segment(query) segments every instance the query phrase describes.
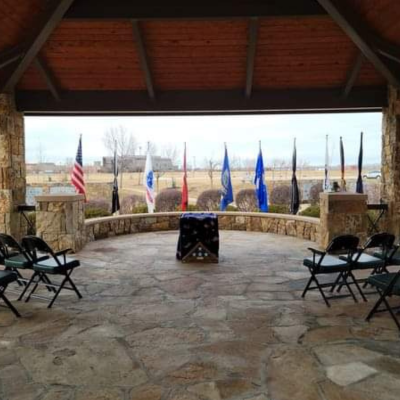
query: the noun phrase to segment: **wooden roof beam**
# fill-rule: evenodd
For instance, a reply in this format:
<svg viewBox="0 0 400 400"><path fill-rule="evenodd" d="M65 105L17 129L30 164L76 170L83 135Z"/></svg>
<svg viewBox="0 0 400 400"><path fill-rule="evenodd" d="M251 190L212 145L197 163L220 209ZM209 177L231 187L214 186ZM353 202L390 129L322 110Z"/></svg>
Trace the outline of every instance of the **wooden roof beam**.
<svg viewBox="0 0 400 400"><path fill-rule="evenodd" d="M360 52L357 57L354 63L354 64L349 72L343 91L342 95L345 99L346 98L348 97L356 81L362 66L365 59L363 53Z"/></svg>
<svg viewBox="0 0 400 400"><path fill-rule="evenodd" d="M247 58L246 71L246 82L245 95L247 99L251 97L253 82L254 69L256 52L257 44L258 33L259 23L259 19L256 17L251 18L249 23L248 40Z"/></svg>
<svg viewBox="0 0 400 400"><path fill-rule="evenodd" d="M0 92L6 92L13 91L15 86L19 81L26 70L33 61L48 38L63 17L65 13L72 4L74 0L49 0L47 6L47 10L42 17L36 30L27 41L26 51L15 68L2 86Z"/></svg>
<svg viewBox="0 0 400 400"><path fill-rule="evenodd" d="M147 91L132 91L128 90L116 91L99 90L95 91L63 91L61 101L57 102L48 91L17 91L16 96L17 109L28 115L213 115L218 114L229 115L233 114L304 113L360 111L378 111L387 106L387 88L363 88L353 88L347 99L340 96L340 90L334 89L316 89L258 90L253 93L251 99L245 100L243 96L243 90L199 90L161 91L157 92L157 102L152 101L149 97Z"/></svg>
<svg viewBox="0 0 400 400"><path fill-rule="evenodd" d="M263 0L241 1L222 0L218 1L186 0L149 0L142 2L127 0L76 0L66 14L64 18L75 19L107 19L111 20L122 19L136 19L140 20L157 19L203 19L226 18L246 18L255 16L264 17L326 15L325 10L314 0Z"/></svg>
<svg viewBox="0 0 400 400"><path fill-rule="evenodd" d="M132 20L133 33L137 48L138 52L140 65L145 77L146 86L149 97L153 100L155 99L155 94L152 76L149 64L148 57L145 47L141 29L140 28L139 21L135 20Z"/></svg>
<svg viewBox="0 0 400 400"><path fill-rule="evenodd" d="M332 18L343 30L369 61L373 64L377 71L392 85L400 89L400 72L387 63L374 49L371 38L372 34L366 26L359 20L358 16L351 12L348 3L344 4L339 0L316 0L328 13Z"/></svg>
<svg viewBox="0 0 400 400"><path fill-rule="evenodd" d="M20 59L23 56L24 52L22 47L18 45L18 47L5 51L1 52L0 55L0 70L8 65L13 63Z"/></svg>
<svg viewBox="0 0 400 400"><path fill-rule="evenodd" d="M53 96L56 101L60 101L60 93L54 75L44 60L40 56L36 57L36 58L34 62L36 67L45 81L49 89Z"/></svg>

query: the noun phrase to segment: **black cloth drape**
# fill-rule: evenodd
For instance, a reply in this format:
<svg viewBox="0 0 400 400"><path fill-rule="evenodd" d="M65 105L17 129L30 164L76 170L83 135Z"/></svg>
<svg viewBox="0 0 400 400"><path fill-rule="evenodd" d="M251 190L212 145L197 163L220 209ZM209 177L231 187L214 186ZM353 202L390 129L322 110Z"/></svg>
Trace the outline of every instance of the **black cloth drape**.
<svg viewBox="0 0 400 400"><path fill-rule="evenodd" d="M363 193L363 184L362 175L363 155L363 132L361 132L360 139L360 147L358 161L358 176L356 186L356 192L359 193Z"/></svg>
<svg viewBox="0 0 400 400"><path fill-rule="evenodd" d="M296 140L295 138L294 143L292 162L292 171L291 192L291 197L290 210L291 214L295 215L298 212L300 205L299 190L296 176L297 162Z"/></svg>

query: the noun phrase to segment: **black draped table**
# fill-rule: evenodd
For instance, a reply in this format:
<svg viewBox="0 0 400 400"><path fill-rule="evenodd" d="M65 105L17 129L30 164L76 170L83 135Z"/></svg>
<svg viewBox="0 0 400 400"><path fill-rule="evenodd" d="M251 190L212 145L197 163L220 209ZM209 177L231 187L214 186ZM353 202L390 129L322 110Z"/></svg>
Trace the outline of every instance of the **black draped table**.
<svg viewBox="0 0 400 400"><path fill-rule="evenodd" d="M176 257L183 262L195 262L218 263L219 243L218 216L212 213L186 213L181 215L179 226L179 237Z"/></svg>

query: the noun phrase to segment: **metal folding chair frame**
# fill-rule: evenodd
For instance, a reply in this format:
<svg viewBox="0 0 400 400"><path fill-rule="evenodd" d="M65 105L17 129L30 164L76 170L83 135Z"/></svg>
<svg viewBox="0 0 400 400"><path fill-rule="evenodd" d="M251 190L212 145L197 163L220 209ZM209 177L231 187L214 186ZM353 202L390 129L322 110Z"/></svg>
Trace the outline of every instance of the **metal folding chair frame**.
<svg viewBox="0 0 400 400"><path fill-rule="evenodd" d="M8 285L0 285L0 299L4 300L5 306L0 304L1 307L5 307L10 309L14 314L17 317L21 317L20 313L18 311L12 304L4 294L6 289Z"/></svg>

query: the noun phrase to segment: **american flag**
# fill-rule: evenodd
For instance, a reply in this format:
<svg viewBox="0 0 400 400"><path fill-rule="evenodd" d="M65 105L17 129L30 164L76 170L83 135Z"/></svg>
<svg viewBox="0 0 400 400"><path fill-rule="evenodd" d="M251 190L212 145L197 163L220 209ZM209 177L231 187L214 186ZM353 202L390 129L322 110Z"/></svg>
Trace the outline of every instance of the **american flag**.
<svg viewBox="0 0 400 400"><path fill-rule="evenodd" d="M75 187L77 192L84 195L86 199L86 193L84 179L83 165L82 154L82 136L80 136L78 148L76 157L73 169L71 175L71 182Z"/></svg>

